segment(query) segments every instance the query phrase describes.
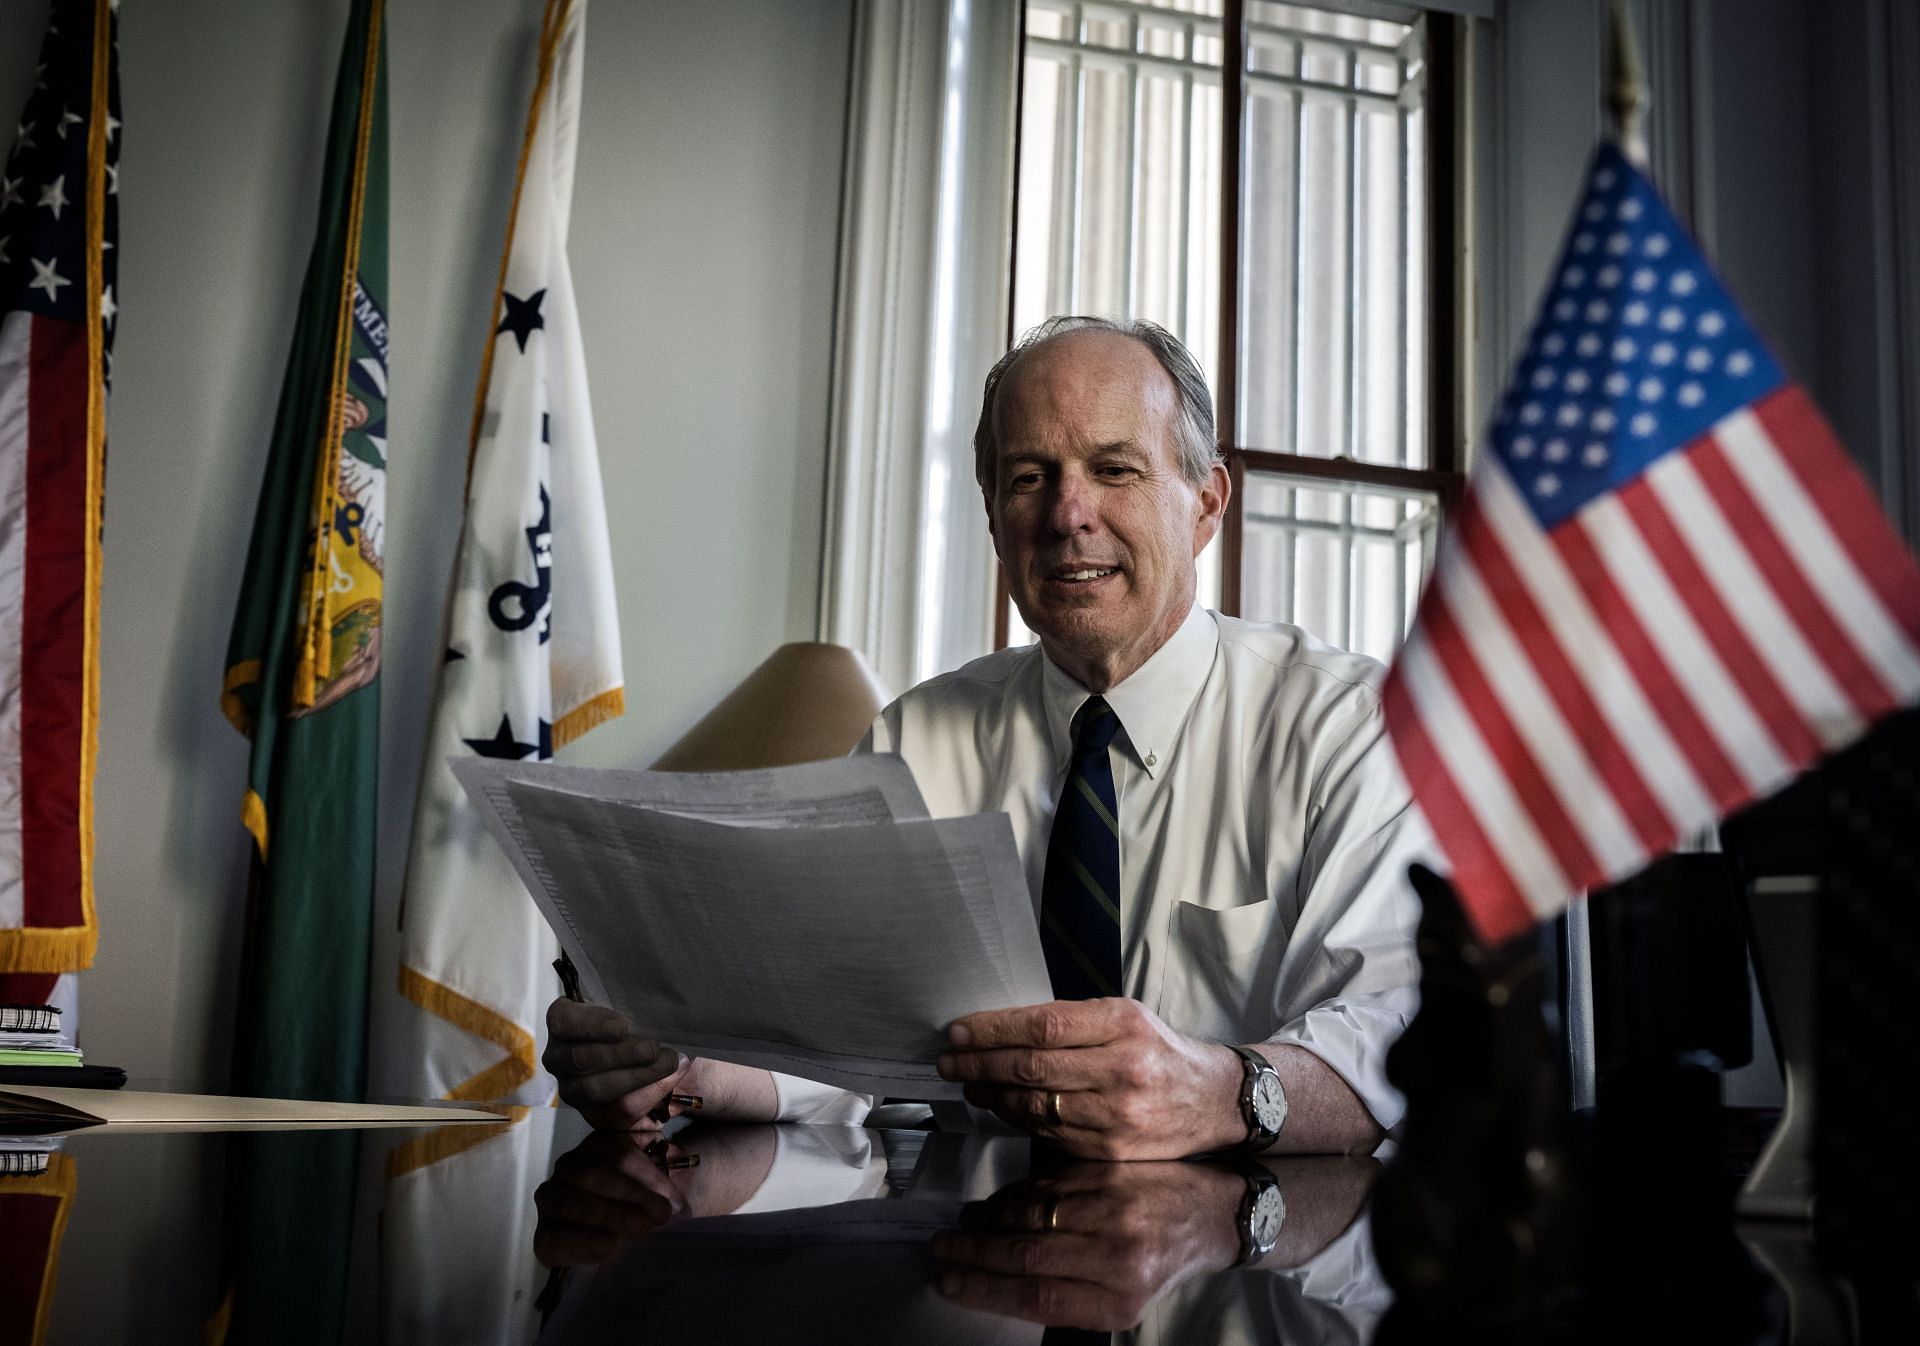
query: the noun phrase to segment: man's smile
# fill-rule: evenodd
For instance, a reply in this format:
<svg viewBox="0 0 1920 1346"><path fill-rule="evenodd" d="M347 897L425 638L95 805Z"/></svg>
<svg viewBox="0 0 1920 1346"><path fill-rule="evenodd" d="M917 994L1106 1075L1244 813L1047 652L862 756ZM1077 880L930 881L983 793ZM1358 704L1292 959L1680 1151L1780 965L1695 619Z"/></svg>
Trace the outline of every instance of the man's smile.
<svg viewBox="0 0 1920 1346"><path fill-rule="evenodd" d="M1121 568L1117 566L1101 566L1084 563L1070 563L1053 568L1043 574L1048 585L1055 585L1071 591L1082 592L1101 587L1108 581L1121 574Z"/></svg>

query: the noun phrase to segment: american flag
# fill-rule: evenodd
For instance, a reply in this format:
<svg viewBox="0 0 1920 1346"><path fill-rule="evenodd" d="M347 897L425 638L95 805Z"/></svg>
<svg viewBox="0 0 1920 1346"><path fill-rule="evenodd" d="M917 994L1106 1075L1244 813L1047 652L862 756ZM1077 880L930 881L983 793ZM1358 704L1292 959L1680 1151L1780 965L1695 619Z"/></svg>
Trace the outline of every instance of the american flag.
<svg viewBox="0 0 1920 1346"><path fill-rule="evenodd" d="M97 727L97 658L106 371L113 330L119 130L111 0L56 0L11 151L0 171L0 975L3 998L44 999L53 975L88 966L96 941L91 878L92 783Z"/></svg>
<svg viewBox="0 0 1920 1346"><path fill-rule="evenodd" d="M1601 145L1551 287L1386 688L1386 713L1397 755L1453 869L1454 884L1485 939L1505 939L1562 910L1579 891L1628 876L1674 845L1859 737L1875 718L1920 697L1920 572L1807 394L1786 376L1646 177L1611 143Z"/></svg>

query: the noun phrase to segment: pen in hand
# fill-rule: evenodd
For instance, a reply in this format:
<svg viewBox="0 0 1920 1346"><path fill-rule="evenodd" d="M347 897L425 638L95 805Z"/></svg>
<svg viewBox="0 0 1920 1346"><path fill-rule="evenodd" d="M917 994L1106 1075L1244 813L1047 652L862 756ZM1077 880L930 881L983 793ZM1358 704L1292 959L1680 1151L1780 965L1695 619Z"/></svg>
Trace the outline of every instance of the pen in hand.
<svg viewBox="0 0 1920 1346"><path fill-rule="evenodd" d="M552 965L560 980L563 994L567 999L579 1003L586 1003L581 987L577 969L564 948ZM671 1093L649 1112L649 1118L657 1122L666 1122L673 1114L670 1109L676 1105L684 1111L698 1111L704 1107L704 1099L701 1095L685 1093Z"/></svg>
<svg viewBox="0 0 1920 1346"><path fill-rule="evenodd" d="M564 949L552 965L559 977L562 985L562 993L568 999L578 1003L586 1003L581 991L577 969Z"/></svg>

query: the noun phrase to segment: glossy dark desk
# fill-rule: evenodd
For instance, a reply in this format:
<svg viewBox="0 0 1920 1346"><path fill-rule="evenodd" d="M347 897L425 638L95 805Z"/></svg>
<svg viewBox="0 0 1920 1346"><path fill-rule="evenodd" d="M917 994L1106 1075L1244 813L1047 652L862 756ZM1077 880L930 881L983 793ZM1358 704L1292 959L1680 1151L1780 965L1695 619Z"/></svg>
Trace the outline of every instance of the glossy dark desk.
<svg viewBox="0 0 1920 1346"><path fill-rule="evenodd" d="M1391 1289L1384 1271L1426 1250L1377 1251L1379 1174L1395 1172L1391 1143L1376 1160L1329 1157L1266 1160L1286 1204L1277 1246L1260 1265L1236 1267L1245 1172L1218 1162L1110 1165L1071 1162L1017 1137L806 1127L690 1127L650 1152L646 1138L590 1134L572 1113L545 1108L494 1131L275 1133L275 1164L352 1160L351 1216L336 1253L252 1261L253 1312L228 1319L230 1342L1013 1342L1114 1341L1335 1343L1454 1340L1459 1304L1438 1316ZM39 1188L60 1204L61 1228L43 1338L47 1342L199 1342L234 1280L227 1214L259 1137L239 1134L79 1134L66 1136ZM1706 1229L1714 1266L1737 1264L1685 1321L1693 1341L1880 1341L1817 1276L1797 1226L1736 1232L1655 1204L1646 1221ZM1476 1299L1477 1340L1617 1341L1618 1317L1595 1301L1533 1284L1528 1303ZM13 1266L0 1342L33 1340L26 1206L0 1204ZM1649 1265L1626 1303L1653 1302L1649 1286L1688 1296L1687 1268ZM273 1214L283 1229L306 1230L310 1213L298 1201ZM28 1184L0 1182L5 1202ZM1657 1320L1636 1336L1662 1339Z"/></svg>
<svg viewBox="0 0 1920 1346"><path fill-rule="evenodd" d="M231 1319L228 1340L391 1342L783 1341L1040 1342L1048 1314L1085 1326L1132 1328L1126 1341L1365 1341L1390 1300L1372 1253L1364 1205L1377 1163L1331 1157L1270 1162L1287 1206L1279 1243L1264 1266L1239 1271L1238 1210L1247 1179L1225 1164L1102 1165L1059 1161L1021 1138L813 1127L691 1127L649 1155L646 1137L592 1134L568 1111L537 1110L475 1144L476 1130L272 1134L275 1163L328 1162L345 1138L355 1150L355 1205L338 1295L326 1293L324 1258L278 1268L285 1281L264 1312ZM232 1274L225 1233L228 1185L243 1181L255 1134L76 1134L63 1138L47 1175L31 1185L63 1202L45 1342L196 1342L219 1316ZM970 1238L973 1257L1074 1273L1049 1277L971 1271L943 1291L934 1240ZM0 1342L31 1339L32 1298L17 1284L0 1320Z"/></svg>

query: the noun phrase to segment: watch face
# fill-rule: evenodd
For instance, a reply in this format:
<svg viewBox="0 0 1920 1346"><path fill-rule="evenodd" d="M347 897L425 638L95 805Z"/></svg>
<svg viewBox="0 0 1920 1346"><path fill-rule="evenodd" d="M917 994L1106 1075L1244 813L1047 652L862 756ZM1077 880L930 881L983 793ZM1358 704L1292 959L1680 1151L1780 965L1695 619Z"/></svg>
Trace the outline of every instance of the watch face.
<svg viewBox="0 0 1920 1346"><path fill-rule="evenodd" d="M1275 1076L1263 1073L1255 1080L1252 1101L1255 1120L1262 1130L1272 1134L1279 1130L1286 1117L1286 1103L1279 1081Z"/></svg>
<svg viewBox="0 0 1920 1346"><path fill-rule="evenodd" d="M1251 1235L1256 1245L1262 1248L1271 1249L1277 1241L1285 1216L1285 1204L1277 1185L1266 1188L1256 1198L1251 1216Z"/></svg>

